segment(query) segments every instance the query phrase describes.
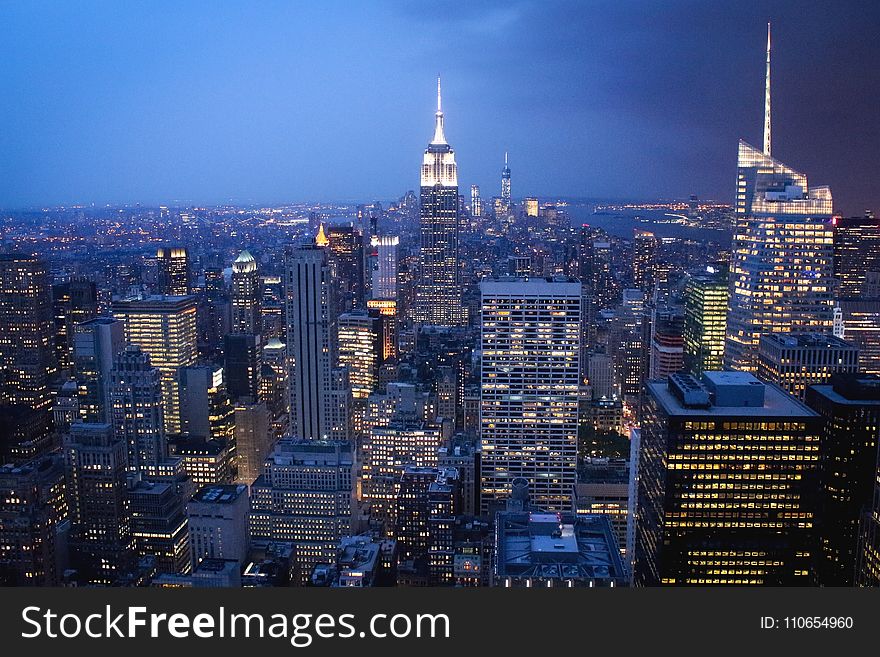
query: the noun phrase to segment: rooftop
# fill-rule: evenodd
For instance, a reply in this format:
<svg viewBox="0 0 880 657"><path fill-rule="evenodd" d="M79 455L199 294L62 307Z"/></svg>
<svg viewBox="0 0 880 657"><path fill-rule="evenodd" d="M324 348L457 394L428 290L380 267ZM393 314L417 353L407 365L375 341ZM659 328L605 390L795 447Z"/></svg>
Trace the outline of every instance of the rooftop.
<svg viewBox="0 0 880 657"><path fill-rule="evenodd" d="M192 500L197 502L217 504L230 504L234 502L243 494L246 496L247 486L242 484L237 485L210 485L202 487L193 497Z"/></svg>

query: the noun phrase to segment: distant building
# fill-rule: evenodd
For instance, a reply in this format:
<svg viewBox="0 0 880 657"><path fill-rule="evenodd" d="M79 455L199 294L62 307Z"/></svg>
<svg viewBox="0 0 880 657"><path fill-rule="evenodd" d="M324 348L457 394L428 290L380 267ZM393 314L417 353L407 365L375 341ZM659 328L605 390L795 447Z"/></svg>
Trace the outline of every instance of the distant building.
<svg viewBox="0 0 880 657"><path fill-rule="evenodd" d="M190 569L190 550L188 521L184 512L184 501L174 484L166 481L142 481L134 482L129 488L128 493L131 515L131 528L135 554L140 557L150 556L155 559L155 565L157 573L188 573Z"/></svg>
<svg viewBox="0 0 880 657"><path fill-rule="evenodd" d="M188 250L184 247L176 246L174 247L160 247L157 251L156 257L158 274L157 279L157 295L182 296L191 294L191 271Z"/></svg>
<svg viewBox="0 0 880 657"><path fill-rule="evenodd" d="M230 329L232 333L254 334L259 335L263 333L261 310L262 300L262 288L256 260L247 250L241 252L232 265L232 291L231 296L232 316Z"/></svg>
<svg viewBox="0 0 880 657"><path fill-rule="evenodd" d="M73 330L73 363L79 388L79 409L81 420L91 423L110 421L107 397L110 373L114 358L124 347L123 322L109 317L99 317L74 325Z"/></svg>
<svg viewBox="0 0 880 657"><path fill-rule="evenodd" d="M723 368L729 292L726 272L712 266L702 273L689 276L685 284L684 295L683 358L683 367L692 375L699 377L703 371L719 370Z"/></svg>

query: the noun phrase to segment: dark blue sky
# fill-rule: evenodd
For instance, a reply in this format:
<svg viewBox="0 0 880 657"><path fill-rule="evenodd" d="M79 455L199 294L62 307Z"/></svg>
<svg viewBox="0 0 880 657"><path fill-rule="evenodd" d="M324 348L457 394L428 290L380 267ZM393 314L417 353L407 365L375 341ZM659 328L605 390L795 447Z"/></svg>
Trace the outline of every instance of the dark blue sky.
<svg viewBox="0 0 880 657"><path fill-rule="evenodd" d="M393 198L417 186L421 153L432 133L435 75L442 72L447 137L457 152L462 187L478 182L486 197L497 194L504 149L510 150L514 195L556 195L642 198L699 196L729 201L733 190L737 138L761 143L765 23L774 20L774 156L807 173L812 184L831 184L838 211L849 214L880 205L880 2L712 2L708 0L541 2L334 2L26 2L0 1L0 207L85 202L266 202Z"/></svg>

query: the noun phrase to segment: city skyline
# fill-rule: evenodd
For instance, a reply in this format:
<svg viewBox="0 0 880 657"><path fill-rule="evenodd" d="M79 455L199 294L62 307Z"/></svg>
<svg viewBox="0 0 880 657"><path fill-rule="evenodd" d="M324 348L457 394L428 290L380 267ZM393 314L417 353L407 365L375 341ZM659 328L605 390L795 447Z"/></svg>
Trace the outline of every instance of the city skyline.
<svg viewBox="0 0 880 657"><path fill-rule="evenodd" d="M532 3L484 4L428 16L422 9L379 3L365 16L362 7L312 9L273 8L258 15L244 8L200 16L191 5L168 11L115 12L99 5L87 25L76 9L59 6L48 16L33 8L4 7L5 24L17 26L7 45L7 68L0 79L18 101L0 116L7 127L0 170L7 182L0 206L11 207L104 203L273 203L285 201L392 198L415 186L412 147L429 137L422 118L431 108L430 82L439 71L444 77L445 109L453 118L451 135L463 164L461 184L479 184L486 199L499 193L504 154L509 151L515 195L645 199L689 196L727 200L736 165L729 146L737 138L760 144L763 71L763 33L767 18L773 19L774 155L795 162L835 190L836 211L851 215L878 204L871 183L880 134L869 118L880 77L868 68L844 77L869 50L867 9L846 4L832 12L793 12L791 2L721 9L683 1L658 9L638 3L619 8L596 4L587 23L580 5L554 4L540 10ZM430 20L442 21L449 57L427 56L406 30L434 44ZM336 53L327 50L359 20L388 39L343 39ZM826 80L829 93L815 95L802 84L806 78ZM141 26L153 28L148 43L139 38ZM193 40L199 27L215 38ZM295 31L300 22L313 28L307 35ZM860 139L842 138L855 125ZM63 48L75 50L75 56L62 60Z"/></svg>

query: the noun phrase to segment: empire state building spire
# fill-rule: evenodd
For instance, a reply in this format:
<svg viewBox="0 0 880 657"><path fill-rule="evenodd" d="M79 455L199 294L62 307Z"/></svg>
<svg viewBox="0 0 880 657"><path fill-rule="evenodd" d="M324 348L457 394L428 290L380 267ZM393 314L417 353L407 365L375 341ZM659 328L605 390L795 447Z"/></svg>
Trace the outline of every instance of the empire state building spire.
<svg viewBox="0 0 880 657"><path fill-rule="evenodd" d="M765 86L765 106L764 119L763 142L763 151L766 156L771 156L771 103L770 80L771 33L770 28L770 22L768 21L767 30L766 67Z"/></svg>
<svg viewBox="0 0 880 657"><path fill-rule="evenodd" d="M435 123L435 132L431 144L441 145L447 143L444 133L444 116L442 111L441 92L441 80L438 74L437 83L437 107Z"/></svg>

